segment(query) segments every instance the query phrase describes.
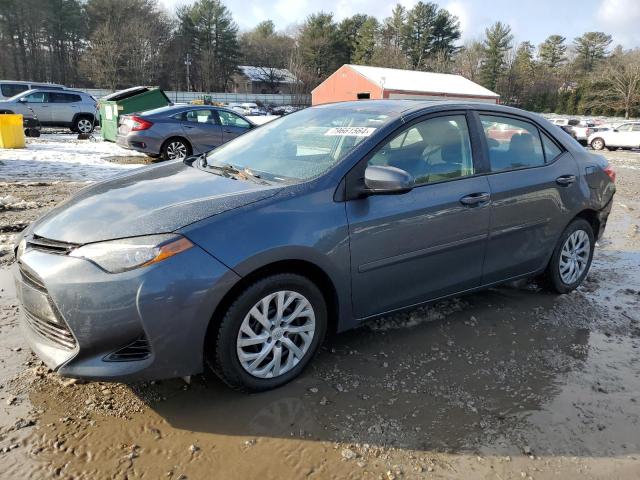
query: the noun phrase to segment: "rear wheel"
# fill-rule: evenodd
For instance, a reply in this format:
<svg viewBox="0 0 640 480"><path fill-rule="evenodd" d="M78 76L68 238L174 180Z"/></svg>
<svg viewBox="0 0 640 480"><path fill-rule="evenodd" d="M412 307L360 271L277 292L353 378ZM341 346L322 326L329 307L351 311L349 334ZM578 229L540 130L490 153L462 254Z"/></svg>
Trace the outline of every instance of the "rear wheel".
<svg viewBox="0 0 640 480"><path fill-rule="evenodd" d="M305 277L295 274L278 274L263 279L250 286L238 296L228 309L220 324L215 339L211 339L214 352L208 359L209 366L223 381L236 390L245 391L262 391L278 387L298 376L317 351L325 335L327 322L327 310L323 295L315 284Z"/></svg>
<svg viewBox="0 0 640 480"><path fill-rule="evenodd" d="M601 150L605 148L605 143L603 139L599 137L594 139L591 142L591 147L595 150Z"/></svg>
<svg viewBox="0 0 640 480"><path fill-rule="evenodd" d="M545 273L545 282L548 288L558 293L569 293L579 286L587 275L592 261L595 242L593 231L591 226L585 219L577 218L569 224L563 233L555 249Z"/></svg>
<svg viewBox="0 0 640 480"><path fill-rule="evenodd" d="M163 159L168 160L181 160L192 154L190 146L184 139L178 138L171 138L164 143L161 150L161 154Z"/></svg>

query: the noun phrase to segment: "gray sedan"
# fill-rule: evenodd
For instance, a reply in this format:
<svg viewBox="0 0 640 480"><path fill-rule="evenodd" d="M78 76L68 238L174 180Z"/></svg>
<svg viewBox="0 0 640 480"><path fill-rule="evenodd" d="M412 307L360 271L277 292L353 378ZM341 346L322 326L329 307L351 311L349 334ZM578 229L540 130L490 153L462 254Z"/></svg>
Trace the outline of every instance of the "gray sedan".
<svg viewBox="0 0 640 480"><path fill-rule="evenodd" d="M595 243L604 231L615 191L615 173L603 158L586 152L575 140L539 116L508 107L474 103L383 100L339 103L309 108L267 124L204 155L149 167L90 186L25 229L16 248L15 276L27 342L49 367L66 376L99 379L153 379L193 375L209 367L234 389L256 391L277 387L296 377L309 362L327 334L355 328L370 318L514 280L538 277L549 290L566 294L581 284L590 269Z"/></svg>
<svg viewBox="0 0 640 480"><path fill-rule="evenodd" d="M164 107L130 115L123 115L120 120L116 142L122 147L139 151L153 157L161 157L167 160L183 159L188 156L205 153L251 130L255 125L250 120L235 112L224 108L208 106L179 106Z"/></svg>

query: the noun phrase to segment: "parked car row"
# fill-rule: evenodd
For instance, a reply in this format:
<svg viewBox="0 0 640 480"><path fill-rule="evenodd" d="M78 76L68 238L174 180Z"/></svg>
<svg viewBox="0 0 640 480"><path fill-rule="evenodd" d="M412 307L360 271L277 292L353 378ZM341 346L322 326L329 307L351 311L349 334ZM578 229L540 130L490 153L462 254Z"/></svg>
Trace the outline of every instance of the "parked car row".
<svg viewBox="0 0 640 480"><path fill-rule="evenodd" d="M573 137L580 142L586 143L589 136L597 130L597 126L595 122L588 120L583 120L564 118L557 118L549 120L554 124L560 127L567 132L570 130L573 132Z"/></svg>

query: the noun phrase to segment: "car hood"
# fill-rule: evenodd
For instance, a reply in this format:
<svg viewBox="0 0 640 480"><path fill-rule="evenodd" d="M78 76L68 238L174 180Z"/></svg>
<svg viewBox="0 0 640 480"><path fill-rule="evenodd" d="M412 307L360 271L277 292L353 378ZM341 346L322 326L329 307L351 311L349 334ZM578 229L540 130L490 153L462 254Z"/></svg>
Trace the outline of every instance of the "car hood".
<svg viewBox="0 0 640 480"><path fill-rule="evenodd" d="M82 190L70 199L44 216L33 225L30 233L53 240L78 244L142 235L171 232L190 224L214 215L271 197L280 191L281 187L258 184L243 180L236 180L200 170L178 161L154 167L149 167L102 182Z"/></svg>

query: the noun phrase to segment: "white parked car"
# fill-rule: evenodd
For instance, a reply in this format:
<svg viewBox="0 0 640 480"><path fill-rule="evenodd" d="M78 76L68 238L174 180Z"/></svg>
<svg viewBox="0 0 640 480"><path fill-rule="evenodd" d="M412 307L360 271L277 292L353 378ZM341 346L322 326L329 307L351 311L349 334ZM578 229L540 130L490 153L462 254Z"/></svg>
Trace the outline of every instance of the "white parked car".
<svg viewBox="0 0 640 480"><path fill-rule="evenodd" d="M615 128L608 130L598 131L590 135L588 139L588 144L595 150L601 150L604 148L623 148L627 149L634 148L640 148L640 122L628 122L620 125Z"/></svg>
<svg viewBox="0 0 640 480"><path fill-rule="evenodd" d="M580 121L577 125L571 126L574 132L577 140L583 142L587 142L590 135L596 131L596 124L590 121Z"/></svg>

